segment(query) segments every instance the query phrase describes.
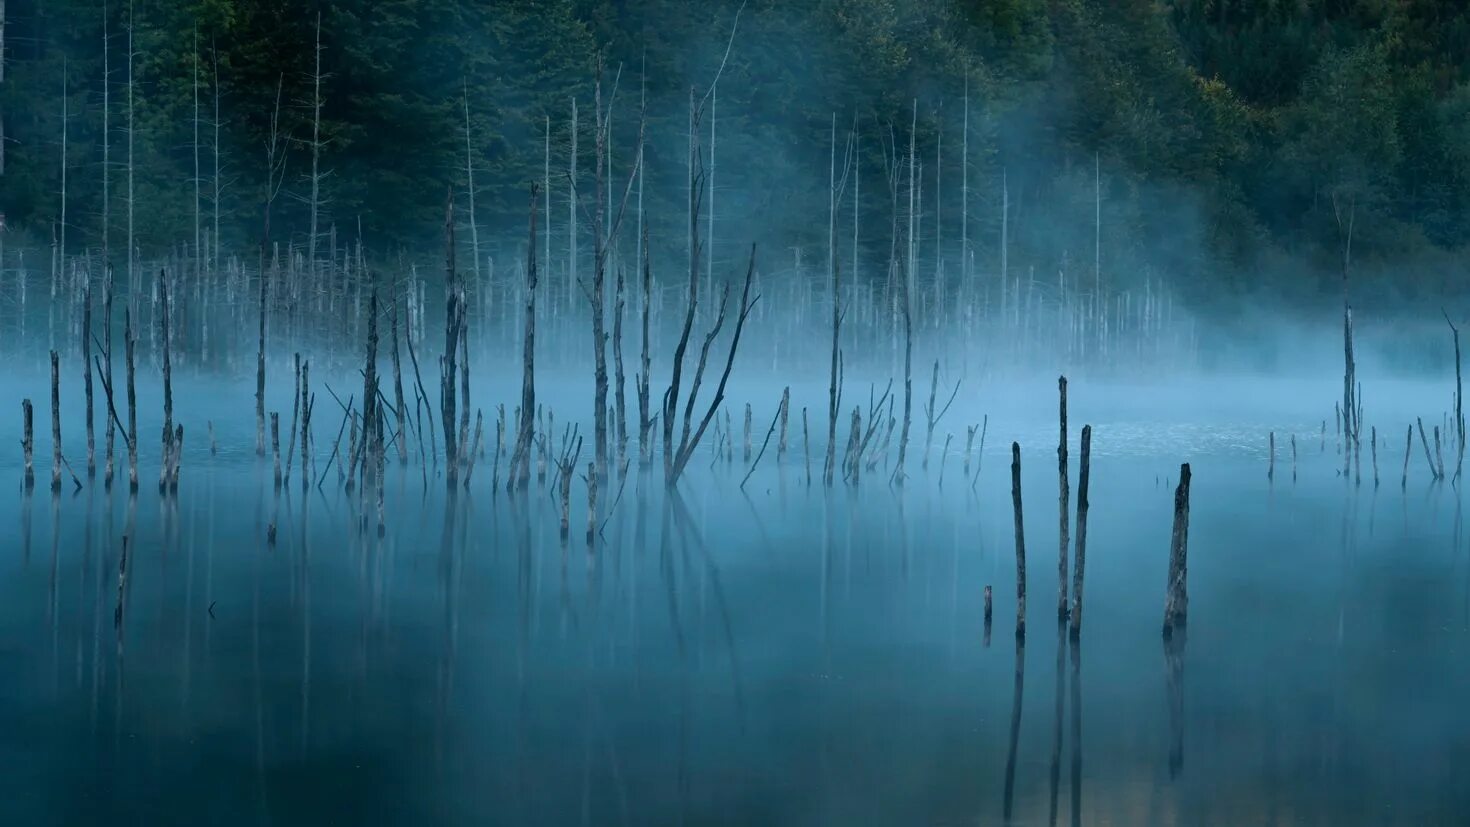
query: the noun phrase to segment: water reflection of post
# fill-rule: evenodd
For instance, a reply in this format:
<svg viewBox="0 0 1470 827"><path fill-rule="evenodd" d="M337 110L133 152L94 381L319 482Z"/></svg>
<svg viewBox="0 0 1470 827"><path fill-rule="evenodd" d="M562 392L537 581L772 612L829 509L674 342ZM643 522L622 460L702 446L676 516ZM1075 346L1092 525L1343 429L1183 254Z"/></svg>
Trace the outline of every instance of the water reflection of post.
<svg viewBox="0 0 1470 827"><path fill-rule="evenodd" d="M1169 771L1171 779L1176 778L1181 774L1183 766L1183 748L1184 732L1183 709L1184 705L1183 692L1183 664L1186 636L1184 628L1179 626L1172 635L1164 639L1164 647L1170 730Z"/></svg>
<svg viewBox="0 0 1470 827"><path fill-rule="evenodd" d="M1057 822L1063 736L1062 731L1062 722L1064 707L1065 666L1066 640L1066 620L1063 618L1058 621L1054 690L1054 723L1049 782L1050 782L1049 815L1048 824L1054 826Z"/></svg>
<svg viewBox="0 0 1470 827"><path fill-rule="evenodd" d="M1013 805L1015 773L1021 721L1024 680L1024 637L1016 636L1015 666L1008 755L1005 773L1003 801L1003 813L1005 821L1010 823Z"/></svg>
<svg viewBox="0 0 1470 827"><path fill-rule="evenodd" d="M1071 731L1073 747L1071 761L1071 827L1081 827L1082 742L1081 721L1081 682L1080 675L1081 647L1080 640L1073 638L1070 649L1071 675Z"/></svg>
<svg viewBox="0 0 1470 827"><path fill-rule="evenodd" d="M28 568L31 555L31 531L33 498L30 487L25 487L22 492L20 516L20 526L22 539L23 565Z"/></svg>

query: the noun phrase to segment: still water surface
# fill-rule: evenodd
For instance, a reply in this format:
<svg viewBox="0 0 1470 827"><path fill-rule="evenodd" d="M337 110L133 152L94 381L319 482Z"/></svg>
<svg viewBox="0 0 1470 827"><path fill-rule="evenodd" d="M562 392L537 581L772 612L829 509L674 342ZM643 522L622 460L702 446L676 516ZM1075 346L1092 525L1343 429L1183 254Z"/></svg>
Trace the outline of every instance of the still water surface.
<svg viewBox="0 0 1470 827"><path fill-rule="evenodd" d="M357 529L357 501L330 484L303 494L296 479L278 495L243 431L210 457L196 428L177 498L161 502L145 462L143 491L47 492L0 499L0 822L11 824L1003 824L1463 824L1470 820L1470 559L1458 491L1429 482L1418 461L1400 490L1401 447L1383 448L1383 485L1345 483L1330 430L1322 446L1305 422L1296 481L1283 444L1274 482L1266 481L1263 430L1255 426L1095 423L1085 620L1081 644L1070 648L1055 630L1057 531L1055 424L993 428L976 485L964 475L958 438L940 478L939 448L900 493L875 471L856 490L807 485L798 440L779 467L772 452L742 492L742 458L693 471L676 499L635 472L589 552L583 482L575 483L571 537L562 540L550 496L492 497L484 467L468 497L390 461L387 535ZM1167 651L1160 634L1174 480L1181 458L1194 462L1187 639ZM1026 446L1025 495L1030 615L1024 648L1014 641L1015 562L1006 453L1014 435ZM125 619L113 628L122 536L131 535ZM987 640L980 602L984 585L995 587L995 623ZM0 471L18 480L14 457Z"/></svg>

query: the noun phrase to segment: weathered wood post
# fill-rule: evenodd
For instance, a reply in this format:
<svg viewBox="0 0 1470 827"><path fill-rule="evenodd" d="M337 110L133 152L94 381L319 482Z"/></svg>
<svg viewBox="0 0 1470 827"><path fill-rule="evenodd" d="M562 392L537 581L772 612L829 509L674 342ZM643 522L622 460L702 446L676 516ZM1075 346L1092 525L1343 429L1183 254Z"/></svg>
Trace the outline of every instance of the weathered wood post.
<svg viewBox="0 0 1470 827"><path fill-rule="evenodd" d="M270 415L271 429L271 440L274 464L274 488L280 489L282 482L282 468L280 458L279 425L279 412L272 411Z"/></svg>
<svg viewBox="0 0 1470 827"><path fill-rule="evenodd" d="M1163 631L1166 637L1171 636L1174 629L1185 625L1187 614L1187 551L1191 471L1188 462L1181 465L1179 482L1176 488L1174 504L1174 517L1171 542Z"/></svg>
<svg viewBox="0 0 1470 827"><path fill-rule="evenodd" d="M1016 553L1016 584L1017 600L1016 637L1023 640L1025 633L1026 607L1026 567L1021 484L1021 453L1019 444L1013 441L1011 472L1015 543Z"/></svg>
<svg viewBox="0 0 1470 827"><path fill-rule="evenodd" d="M1088 495L1090 476L1090 449L1092 430L1091 425L1084 425L1081 435L1081 459L1078 488L1077 509L1077 528L1072 610L1070 620L1070 632L1072 639L1076 640L1080 635L1082 613L1087 526L1089 503Z"/></svg>
<svg viewBox="0 0 1470 827"><path fill-rule="evenodd" d="M34 486L33 453L34 440L33 435L33 408L31 399L22 399L23 429L22 445L23 451L23 485L26 490L31 490Z"/></svg>

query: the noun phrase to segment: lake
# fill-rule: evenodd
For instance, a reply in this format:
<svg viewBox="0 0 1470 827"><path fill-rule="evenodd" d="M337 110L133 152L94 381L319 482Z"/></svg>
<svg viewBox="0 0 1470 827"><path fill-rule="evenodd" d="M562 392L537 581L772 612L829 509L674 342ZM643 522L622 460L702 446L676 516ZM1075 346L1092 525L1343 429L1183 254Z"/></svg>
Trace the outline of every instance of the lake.
<svg viewBox="0 0 1470 827"><path fill-rule="evenodd" d="M1074 509L1080 426L1094 425L1083 631L1075 646L1056 630L1057 476L1054 386L1045 382L956 406L924 462L922 418L916 425L906 486L892 486L881 465L854 486L822 487L819 453L808 485L798 422L783 460L773 442L748 483L739 441L729 461L703 448L676 496L638 469L603 484L597 536L586 541L586 485L573 483L569 537L558 532L559 506L543 485L516 497L491 492L493 446L465 494L389 457L383 537L330 470L322 487L301 491L300 471L277 493L268 463L254 458L250 389L217 394L201 380L179 403L190 429L178 495L157 493L156 388L143 392L142 488L49 492L49 408L37 405L37 491L0 498L0 793L6 824L1223 824L1462 824L1469 820L1470 556L1459 486L1430 481L1416 437L1406 487L1400 486L1405 418L1391 403L1439 417L1446 391L1369 389L1382 397L1381 485L1373 485L1365 444L1361 484L1344 478L1331 420L1319 434L1322 400L1254 403L1232 387L1204 400L1197 384L1168 395L1074 385L1070 439ZM1160 634L1175 484L1183 461L1193 467L1188 629L1166 645ZM1029 608L1025 646L1017 646L1009 443L1022 444ZM963 426L990 412L983 458L965 474ZM780 388L734 391L731 402L755 399L758 449ZM318 467L325 467L341 410L317 415ZM122 537L130 536L124 619L114 627ZM82 474L80 431L67 413L67 457ZM825 386L797 398L825 428ZM0 478L19 481L19 450L0 457ZM1266 433L1278 433L1275 478L1267 480ZM19 417L5 417L0 441L15 446ZM221 450L209 454L202 418L214 421ZM994 622L987 634L981 595L994 588ZM44 401L44 385L28 378L24 393ZM509 401L514 386L476 383ZM566 391L570 409L588 394L579 384ZM1286 435L1298 435L1295 480Z"/></svg>

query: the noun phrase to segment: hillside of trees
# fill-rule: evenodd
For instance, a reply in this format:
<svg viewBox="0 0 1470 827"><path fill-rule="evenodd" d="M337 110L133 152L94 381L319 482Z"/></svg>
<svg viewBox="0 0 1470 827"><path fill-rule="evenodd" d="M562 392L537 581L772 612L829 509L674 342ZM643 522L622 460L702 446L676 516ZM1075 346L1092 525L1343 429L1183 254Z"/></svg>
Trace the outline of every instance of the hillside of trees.
<svg viewBox="0 0 1470 827"><path fill-rule="evenodd" d="M862 279L884 274L898 214L908 211L905 166L911 144L917 161L920 265L945 278L995 269L1004 224L1010 264L1049 274L1069 267L1117 284L1164 276L1189 298L1277 299L1299 305L1338 299L1350 229L1353 282L1365 300L1441 302L1464 275L1470 220L1470 9L1449 0L747 0L319 0L12 0L4 6L3 169L0 185L7 249L48 247L58 233L64 179L66 252L122 250L131 157L137 249L147 256L193 241L197 202L209 225L220 212L220 248L252 257L262 238L272 116L286 140L271 239L301 244L307 233L315 94L319 88L320 232L357 239L382 260L434 251L442 242L446 190L456 190L462 221L473 168L475 216L487 255L509 262L522 255L529 185L549 178L554 258L567 256L573 102L578 106L579 182L590 193L595 75L601 58L604 100L611 100L611 180L619 193L636 157L641 111L646 111L644 201L654 257L675 268L685 237L689 101L705 94L732 44L701 127L700 149L713 174L714 266L734 268L752 241L782 261L826 258L830 184L855 146L839 222L860 225L860 251L843 259Z"/></svg>

